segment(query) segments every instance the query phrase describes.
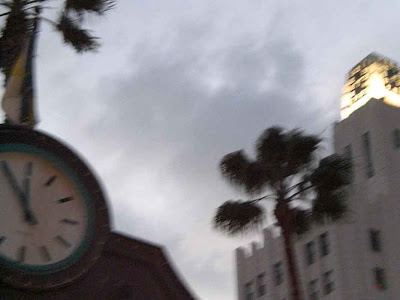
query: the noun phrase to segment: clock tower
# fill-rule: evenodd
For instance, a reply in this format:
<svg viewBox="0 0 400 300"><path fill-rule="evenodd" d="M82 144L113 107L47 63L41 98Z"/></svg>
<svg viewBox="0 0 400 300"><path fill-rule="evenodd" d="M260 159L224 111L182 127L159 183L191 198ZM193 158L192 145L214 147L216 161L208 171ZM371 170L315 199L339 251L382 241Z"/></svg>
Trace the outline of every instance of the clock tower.
<svg viewBox="0 0 400 300"><path fill-rule="evenodd" d="M0 130L0 188L1 192L0 229L0 266L2 279L9 284L19 288L39 290L55 288L71 283L85 273L97 260L108 237L109 229L109 220L106 202L99 184L92 172L77 154L55 138L41 132L17 126L2 126Z"/></svg>

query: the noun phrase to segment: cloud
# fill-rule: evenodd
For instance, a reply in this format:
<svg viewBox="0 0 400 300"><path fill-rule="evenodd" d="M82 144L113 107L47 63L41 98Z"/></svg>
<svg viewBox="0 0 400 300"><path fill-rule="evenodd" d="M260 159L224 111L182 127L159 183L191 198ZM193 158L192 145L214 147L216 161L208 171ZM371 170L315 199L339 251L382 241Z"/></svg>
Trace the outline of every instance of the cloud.
<svg viewBox="0 0 400 300"><path fill-rule="evenodd" d="M290 40L262 40L252 37L238 37L210 48L207 41L213 38L213 23L206 27L193 24L179 26L165 45L156 45L152 40L143 41L134 48L126 63L126 67L129 71L118 77L104 77L98 84L97 109L95 117L87 121L84 130L92 145L101 145L95 152L105 182L113 189L110 193L116 227L131 234L166 245L181 271L195 290L208 291L208 299L220 299L217 291L224 291L225 295L232 295L233 262L232 249L247 240L228 240L211 229L211 220L217 206L227 199L238 196L222 180L218 172L218 162L224 154L245 147L249 150L261 130L278 123L290 127L302 125L302 120L313 117L316 112L311 105L306 109L301 105L308 93L303 88L304 58ZM310 96L308 104L314 101Z"/></svg>

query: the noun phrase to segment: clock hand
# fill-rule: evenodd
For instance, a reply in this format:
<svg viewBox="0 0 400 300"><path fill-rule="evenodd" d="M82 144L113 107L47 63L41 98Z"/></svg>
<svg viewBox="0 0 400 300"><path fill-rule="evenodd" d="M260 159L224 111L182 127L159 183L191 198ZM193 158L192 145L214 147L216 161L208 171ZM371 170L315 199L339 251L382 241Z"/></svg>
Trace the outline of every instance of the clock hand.
<svg viewBox="0 0 400 300"><path fill-rule="evenodd" d="M32 225L34 225L38 224L38 222L35 216L32 211L30 204L31 195L30 190L31 192L30 185L30 179L28 176L24 181L24 185L25 205L25 220Z"/></svg>
<svg viewBox="0 0 400 300"><path fill-rule="evenodd" d="M15 178L12 173L6 161L1 161L2 166L3 170L13 189L15 193L16 193L24 211L25 219L26 221L32 225L37 224L36 218L34 216L32 212L29 208L26 199L25 195L20 189Z"/></svg>

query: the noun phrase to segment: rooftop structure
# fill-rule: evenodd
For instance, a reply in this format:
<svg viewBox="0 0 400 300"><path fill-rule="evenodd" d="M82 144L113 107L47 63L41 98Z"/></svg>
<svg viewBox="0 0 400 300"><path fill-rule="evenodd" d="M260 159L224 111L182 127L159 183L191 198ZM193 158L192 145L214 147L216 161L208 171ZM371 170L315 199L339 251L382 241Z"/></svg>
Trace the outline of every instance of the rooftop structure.
<svg viewBox="0 0 400 300"><path fill-rule="evenodd" d="M348 74L347 80L343 88L343 94L341 100L341 118L342 120L346 118L352 113L373 98L378 99L383 99L384 102L395 107L400 107L400 68L397 63L385 57L373 52L366 57L350 70Z"/></svg>

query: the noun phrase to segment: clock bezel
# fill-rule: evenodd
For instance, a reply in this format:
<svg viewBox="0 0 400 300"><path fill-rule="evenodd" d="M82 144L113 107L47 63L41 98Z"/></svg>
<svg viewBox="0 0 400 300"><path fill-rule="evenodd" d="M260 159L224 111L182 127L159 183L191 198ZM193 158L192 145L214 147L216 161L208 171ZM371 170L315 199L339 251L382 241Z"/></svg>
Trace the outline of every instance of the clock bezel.
<svg viewBox="0 0 400 300"><path fill-rule="evenodd" d="M100 256L110 230L108 210L106 201L101 188L94 175L80 157L62 143L45 133L18 126L4 126L0 127L0 153L17 145L19 153L23 147L29 153L33 153L54 164L63 171L67 171L67 175L73 182L77 184L88 209L88 226L84 241L72 254L62 261L50 265L40 266L19 264L5 261L4 257L0 259L0 278L7 283L18 288L45 290L66 285L72 282L87 272Z"/></svg>

